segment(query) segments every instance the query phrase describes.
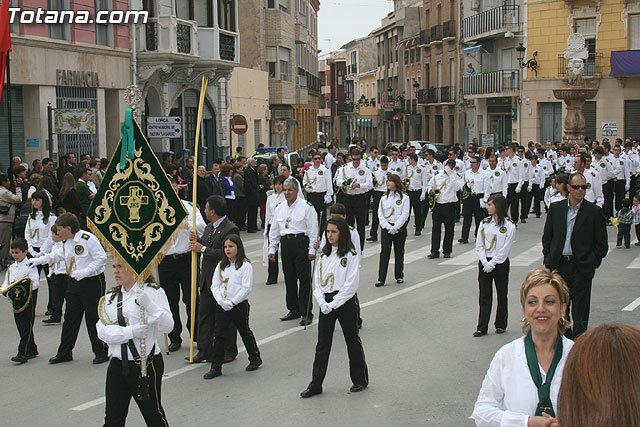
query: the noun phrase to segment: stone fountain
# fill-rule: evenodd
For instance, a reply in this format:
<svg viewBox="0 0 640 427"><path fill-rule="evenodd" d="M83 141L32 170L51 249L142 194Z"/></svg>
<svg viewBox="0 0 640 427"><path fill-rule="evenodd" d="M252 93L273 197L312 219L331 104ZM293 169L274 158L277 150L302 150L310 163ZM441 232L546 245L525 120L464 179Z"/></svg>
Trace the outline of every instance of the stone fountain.
<svg viewBox="0 0 640 427"><path fill-rule="evenodd" d="M585 122L582 110L585 100L594 98L598 92L598 88L588 87L583 79L584 69L584 62L588 57L588 51L585 46L585 39L581 34L575 33L570 35L564 54L564 58L568 60L567 80L568 87L553 90L554 98L563 100L567 108L567 113L564 122L564 129L563 142L573 147L575 144L584 145L584 136Z"/></svg>

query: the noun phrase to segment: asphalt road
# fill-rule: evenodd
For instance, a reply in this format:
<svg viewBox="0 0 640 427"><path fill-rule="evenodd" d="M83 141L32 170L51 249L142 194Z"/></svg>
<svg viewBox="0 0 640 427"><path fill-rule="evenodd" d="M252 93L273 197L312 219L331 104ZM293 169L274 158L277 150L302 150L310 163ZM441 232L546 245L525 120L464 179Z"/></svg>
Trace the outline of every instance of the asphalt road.
<svg viewBox="0 0 640 427"><path fill-rule="evenodd" d="M541 237L544 217L519 226L511 254L511 268L509 292L509 328L503 336L492 332L481 338L471 337L477 323L477 261L472 244L455 244L452 259L428 260L431 217L421 238L410 235L406 246L405 284L396 285L390 269L386 287L375 288L380 244L366 244L363 255L359 293L364 323L361 333L370 375L370 386L363 393L349 394L348 360L341 332L337 326L323 394L306 400L299 399L299 393L309 384L317 332L315 323L305 331L295 322L281 322L278 318L286 313L282 272L277 285L265 286L266 268L262 264L262 235L242 234L254 267L254 288L250 296L252 329L257 337L264 365L256 372L245 372L246 354L242 347L238 360L223 366L223 376L209 381L201 379L209 365L188 365L183 358L188 355L188 334L183 332L183 348L165 357L165 374L162 401L170 424L174 426L211 425L222 423L226 426L321 426L341 424L355 426L474 426L470 416L481 383L493 354L504 344L520 336L521 307L518 299L520 286L528 271L541 265ZM34 334L41 356L17 367L9 359L16 354L18 338L9 303L0 301L0 335L3 343L0 355L1 425L42 426L102 426L104 412L104 383L107 364L94 366L86 331L81 329L72 362L50 366L47 361L58 348L61 326L42 325L47 297L44 281L39 294ZM640 305L637 277L640 267L640 246L627 249L615 248L615 228L608 227L610 251L594 280L590 326L619 320L640 328L635 306ZM128 420L129 426L144 426L136 405L132 403ZM110 265L106 272L108 285L114 284ZM457 223L455 240L461 233Z"/></svg>

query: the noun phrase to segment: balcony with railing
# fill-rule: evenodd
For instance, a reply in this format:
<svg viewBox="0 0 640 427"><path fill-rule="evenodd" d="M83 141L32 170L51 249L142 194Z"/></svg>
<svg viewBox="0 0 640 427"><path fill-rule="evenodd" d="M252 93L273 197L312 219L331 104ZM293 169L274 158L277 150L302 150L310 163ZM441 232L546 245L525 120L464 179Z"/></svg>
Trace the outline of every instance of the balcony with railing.
<svg viewBox="0 0 640 427"><path fill-rule="evenodd" d="M419 89L417 97L418 105L423 105L427 104L427 101L428 89Z"/></svg>
<svg viewBox="0 0 640 427"><path fill-rule="evenodd" d="M431 43L438 42L442 40L442 26L440 25L436 25L431 27L430 34L430 41Z"/></svg>
<svg viewBox="0 0 640 427"><path fill-rule="evenodd" d="M422 45L428 45L430 42L430 32L426 30L421 30L419 34L419 44Z"/></svg>
<svg viewBox="0 0 640 427"><path fill-rule="evenodd" d="M590 53L588 59L584 60L584 69L583 76L602 76L603 58L603 52L596 52L594 53ZM558 76L567 77L568 60L564 58L564 55L560 54L558 57Z"/></svg>
<svg viewBox="0 0 640 427"><path fill-rule="evenodd" d="M485 95L500 94L507 94L519 91L520 87L520 69L502 70L478 74L466 75L462 77L463 90L463 94L466 95L482 97Z"/></svg>
<svg viewBox="0 0 640 427"><path fill-rule="evenodd" d="M455 20L451 20L443 23L442 30L442 34L443 40L445 40L452 39L456 37L456 22Z"/></svg>
<svg viewBox="0 0 640 427"><path fill-rule="evenodd" d="M463 40L467 42L477 39L511 31L518 31L521 23L519 13L520 10L519 5L503 5L465 18L463 22Z"/></svg>
<svg viewBox="0 0 640 427"><path fill-rule="evenodd" d="M408 99L410 100L405 100L405 107L404 112L407 114L417 114L417 106L418 104L417 99Z"/></svg>
<svg viewBox="0 0 640 427"><path fill-rule="evenodd" d="M420 90L418 93L418 104L424 105L427 104L452 103L455 102L455 87L451 86L444 87L433 87L426 89Z"/></svg>

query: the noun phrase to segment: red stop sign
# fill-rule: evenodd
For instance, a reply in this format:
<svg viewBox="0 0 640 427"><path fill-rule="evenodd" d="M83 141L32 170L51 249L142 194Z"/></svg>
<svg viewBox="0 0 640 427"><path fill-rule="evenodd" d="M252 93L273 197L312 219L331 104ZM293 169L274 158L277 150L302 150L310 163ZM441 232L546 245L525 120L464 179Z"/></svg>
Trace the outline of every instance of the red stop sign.
<svg viewBox="0 0 640 427"><path fill-rule="evenodd" d="M247 120L243 117L242 116L238 116L233 119L231 126L232 131L237 134L244 134L247 132L248 128Z"/></svg>

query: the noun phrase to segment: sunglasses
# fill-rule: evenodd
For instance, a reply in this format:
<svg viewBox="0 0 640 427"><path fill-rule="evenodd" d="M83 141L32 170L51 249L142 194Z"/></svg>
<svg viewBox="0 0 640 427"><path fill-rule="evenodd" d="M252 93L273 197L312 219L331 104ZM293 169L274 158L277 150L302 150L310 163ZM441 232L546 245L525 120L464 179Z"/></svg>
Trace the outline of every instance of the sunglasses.
<svg viewBox="0 0 640 427"><path fill-rule="evenodd" d="M321 158L319 157L314 157L313 160L321 160Z"/></svg>
<svg viewBox="0 0 640 427"><path fill-rule="evenodd" d="M587 184L583 185L570 185L570 187L576 190L580 189L585 190L589 188L589 185Z"/></svg>

